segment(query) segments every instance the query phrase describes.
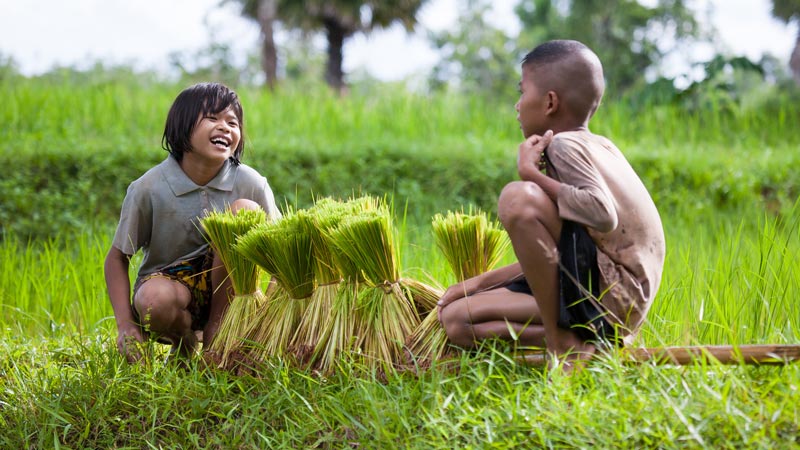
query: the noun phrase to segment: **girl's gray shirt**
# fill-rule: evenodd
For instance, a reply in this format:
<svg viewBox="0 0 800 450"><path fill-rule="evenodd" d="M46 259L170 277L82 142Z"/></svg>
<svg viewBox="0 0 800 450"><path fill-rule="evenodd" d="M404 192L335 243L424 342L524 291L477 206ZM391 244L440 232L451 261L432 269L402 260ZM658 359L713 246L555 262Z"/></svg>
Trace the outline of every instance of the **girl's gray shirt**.
<svg viewBox="0 0 800 450"><path fill-rule="evenodd" d="M250 167L243 164L237 166L228 159L213 180L203 186L197 185L184 173L179 164L171 155L129 185L121 210L120 219L112 244L124 254L133 255L139 250L143 250L143 258L137 277L157 272L178 262L193 258L206 252L209 245L198 220L212 211L223 211L238 199L249 199L259 204L266 212L269 218L280 218L280 212L275 203L274 196L266 178Z"/></svg>

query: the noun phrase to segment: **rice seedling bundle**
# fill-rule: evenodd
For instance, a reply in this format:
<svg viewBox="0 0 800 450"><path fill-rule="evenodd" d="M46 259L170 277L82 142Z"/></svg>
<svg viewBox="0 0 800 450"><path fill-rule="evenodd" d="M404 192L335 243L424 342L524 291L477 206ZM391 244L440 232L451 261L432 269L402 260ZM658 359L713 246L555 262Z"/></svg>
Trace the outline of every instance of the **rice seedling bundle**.
<svg viewBox="0 0 800 450"><path fill-rule="evenodd" d="M419 323L409 292L401 285L397 250L391 216L387 207L382 206L375 210L370 210L345 217L337 227L328 234L331 243L342 256L357 264L362 282L358 286L353 314L356 346L367 365L373 367L382 366L385 370L402 361L403 342Z"/></svg>
<svg viewBox="0 0 800 450"><path fill-rule="evenodd" d="M257 360L262 360L270 356L282 356L286 354L287 347L295 332L300 319L306 309L315 288L314 263L311 235L313 225L307 212L301 211L291 211L278 221L261 225L239 238L235 246L236 250L272 275L277 284L271 293L257 319L247 334L254 347L252 356Z"/></svg>
<svg viewBox="0 0 800 450"><path fill-rule="evenodd" d="M305 314L301 318L290 346L299 361L306 365L314 365L316 357L321 353L317 351L317 345L324 340L325 330L332 326L331 315L334 301L341 285L342 275L338 267L333 261L332 251L324 237L324 233L337 225L352 207L342 202L327 197L316 201L308 211L312 224L310 234L313 250L313 268L317 286L312 295Z"/></svg>
<svg viewBox="0 0 800 450"><path fill-rule="evenodd" d="M229 210L212 212L200 220L201 225L215 254L219 256L226 269L234 291L234 296L223 317L216 335L209 348L212 353L218 357L220 367L226 367L231 354L241 348L241 337L248 324L263 305L264 299L263 294L260 290L260 271L257 265L234 250L233 246L239 237L266 221L266 212L259 210L240 210L235 213Z"/></svg>
<svg viewBox="0 0 800 450"><path fill-rule="evenodd" d="M332 235L344 218L365 212L379 209L379 200L368 195L343 202L327 199L317 203L312 209L317 213L313 215L315 226L319 232L320 244L328 254L329 269L341 278L335 289L326 287L318 288L320 297L327 297L332 292L332 298L324 301L330 301L330 309L328 313L328 320L325 324L312 357L313 364L323 373L328 373L333 370L338 359L347 354L352 354L356 340L354 311L360 285L365 282L358 264L338 248ZM320 260L327 258L320 255Z"/></svg>
<svg viewBox="0 0 800 450"><path fill-rule="evenodd" d="M484 212L479 211L466 213L449 211L446 215L436 214L432 220L432 228L437 246L441 251L459 282L486 272L492 269L503 256L511 244L507 234L498 222L490 220Z"/></svg>
<svg viewBox="0 0 800 450"><path fill-rule="evenodd" d="M479 211L473 213L449 212L445 215L437 214L432 218L432 227L436 244L445 257L458 282L490 271L502 258L510 245L509 238L498 222L490 220L485 213ZM422 362L438 359L446 354L448 346L446 334L439 322L437 309L433 308L425 317L420 325L408 339L407 345L412 356Z"/></svg>

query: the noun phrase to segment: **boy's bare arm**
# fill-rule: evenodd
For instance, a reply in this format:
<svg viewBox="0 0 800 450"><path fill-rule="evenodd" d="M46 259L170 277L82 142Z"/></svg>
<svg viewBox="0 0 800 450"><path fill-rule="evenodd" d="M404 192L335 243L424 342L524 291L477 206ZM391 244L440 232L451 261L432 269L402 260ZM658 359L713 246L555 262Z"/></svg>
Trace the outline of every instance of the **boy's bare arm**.
<svg viewBox="0 0 800 450"><path fill-rule="evenodd" d="M457 300L471 295L507 285L522 276L522 269L518 262L513 264L496 269L468 279L449 287L443 295L437 304L440 309Z"/></svg>
<svg viewBox="0 0 800 450"><path fill-rule="evenodd" d="M549 177L541 172L540 163L543 159L544 153L553 138L553 132L548 130L543 136L533 135L521 143L519 147L518 160L518 173L521 180L535 183L556 203L558 194L560 187L560 183L554 179Z"/></svg>

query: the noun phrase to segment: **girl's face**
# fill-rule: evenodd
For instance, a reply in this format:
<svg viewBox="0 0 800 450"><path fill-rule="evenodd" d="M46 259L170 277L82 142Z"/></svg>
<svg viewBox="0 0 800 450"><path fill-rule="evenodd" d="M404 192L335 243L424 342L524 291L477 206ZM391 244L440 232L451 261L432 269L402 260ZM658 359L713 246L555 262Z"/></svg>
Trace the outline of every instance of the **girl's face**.
<svg viewBox="0 0 800 450"><path fill-rule="evenodd" d="M210 113L199 117L190 138L191 150L186 156L190 154L194 157L222 164L231 156L238 146L241 138L241 125L233 109L228 108L216 114Z"/></svg>

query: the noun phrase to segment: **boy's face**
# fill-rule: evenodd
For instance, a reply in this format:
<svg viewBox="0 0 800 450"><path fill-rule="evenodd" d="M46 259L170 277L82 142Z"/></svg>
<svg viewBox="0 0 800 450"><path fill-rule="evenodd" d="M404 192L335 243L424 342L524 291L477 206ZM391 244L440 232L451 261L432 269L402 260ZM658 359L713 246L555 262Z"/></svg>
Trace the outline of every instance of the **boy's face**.
<svg viewBox="0 0 800 450"><path fill-rule="evenodd" d="M212 162L223 163L231 156L238 146L241 138L241 125L233 109L229 108L215 114L211 113L200 116L195 126L190 139L191 151L184 156L192 155Z"/></svg>
<svg viewBox="0 0 800 450"><path fill-rule="evenodd" d="M522 66L522 76L519 86L520 97L515 106L517 113L517 119L520 124L524 137L527 138L535 134L540 135L547 131L548 125L546 112L548 107L548 93L540 88L535 81L537 71L528 65Z"/></svg>

